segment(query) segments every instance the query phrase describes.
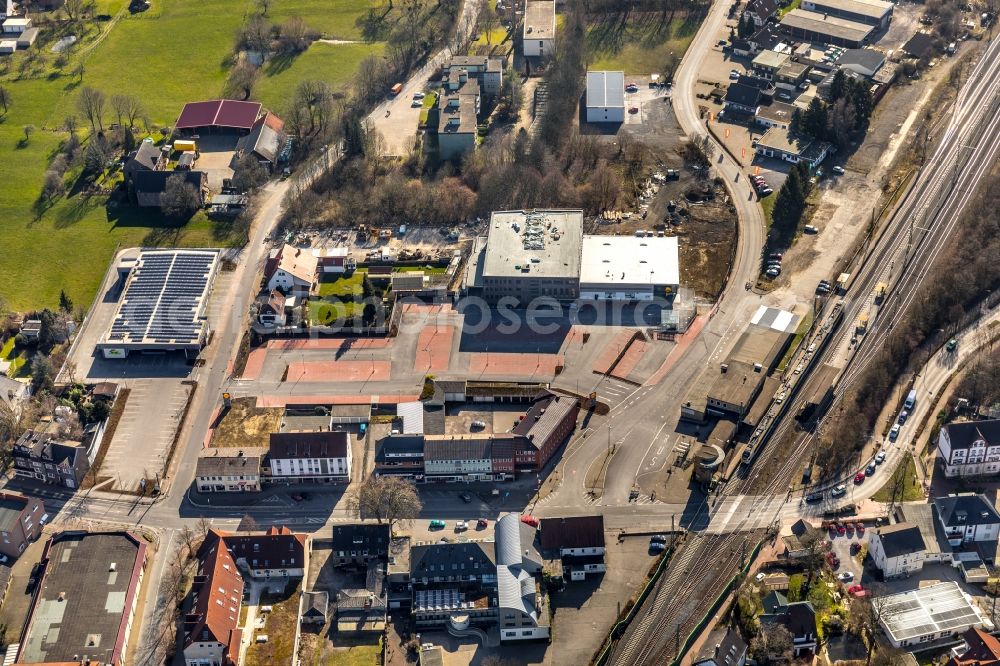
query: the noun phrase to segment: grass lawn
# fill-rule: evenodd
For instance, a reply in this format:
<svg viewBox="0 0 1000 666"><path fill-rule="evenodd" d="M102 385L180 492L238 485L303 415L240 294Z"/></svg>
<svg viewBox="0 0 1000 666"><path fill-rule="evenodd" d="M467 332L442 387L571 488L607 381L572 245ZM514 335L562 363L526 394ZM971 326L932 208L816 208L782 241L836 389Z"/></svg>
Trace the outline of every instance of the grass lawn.
<svg viewBox="0 0 1000 666"><path fill-rule="evenodd" d="M814 315L811 309L800 321L796 330L795 335L784 356L777 366L777 371L784 371L805 334L809 329L813 321Z"/></svg>
<svg viewBox="0 0 1000 666"><path fill-rule="evenodd" d="M278 431L283 413L282 408L256 408L256 398L237 398L232 401L232 407L221 415L221 419L216 426L210 442L211 446L221 448L268 446L270 433Z"/></svg>
<svg viewBox="0 0 1000 666"><path fill-rule="evenodd" d="M300 583L293 588L289 584L284 594L277 595L265 594L261 596L260 605L272 605L272 610L268 615L264 629L258 632L268 635L268 643L254 643L247 649L245 666L271 666L275 664L292 664L292 653L298 615Z"/></svg>
<svg viewBox="0 0 1000 666"><path fill-rule="evenodd" d="M360 303L335 301L313 300L309 300L309 321L314 325L327 325L338 319L347 319L354 316L361 316L364 306Z"/></svg>
<svg viewBox="0 0 1000 666"><path fill-rule="evenodd" d="M900 483L900 488L897 492L897 501L921 501L925 499L923 489L916 476L915 465L912 455L907 454L894 472L891 479L871 497L876 502L890 502L893 487Z"/></svg>
<svg viewBox="0 0 1000 666"><path fill-rule="evenodd" d="M621 70L627 74L644 75L660 72L670 52L674 53L678 62L690 44L701 22L701 17L689 16L679 13L665 25L660 20L660 13L635 14L622 28L617 16L609 16L607 21L590 25L587 34L588 50L594 60L587 67L591 70Z"/></svg>
<svg viewBox="0 0 1000 666"><path fill-rule="evenodd" d="M765 218L765 225L766 229L770 229L775 202L778 195L773 193L760 199L759 202L763 210Z"/></svg>
<svg viewBox="0 0 1000 666"><path fill-rule="evenodd" d="M357 270L349 277L339 277L330 281L320 281L318 289L319 296L324 297L333 296L342 297L354 295L360 296L363 292L362 284L366 272L361 270Z"/></svg>
<svg viewBox="0 0 1000 666"><path fill-rule="evenodd" d="M99 11L115 16L115 20L89 24L61 72L55 69L49 43L41 43L37 49L46 61L32 75L20 79L17 59L0 77L0 83L9 91L13 105L0 119L0 217L4 222L4 243L0 244L0 294L15 311L57 305L61 288L76 304L89 305L116 248L140 245L216 247L238 245L244 239L229 232L231 225L214 223L201 214L182 226L157 214L129 207L107 208L104 195L61 197L50 206L39 201L46 168L68 135L60 129L66 116L77 115L82 137L87 129L76 106L79 89L85 85L102 91L107 99L118 92L138 97L154 127L171 125L187 101L216 98L221 94L228 71L236 32L255 4L250 0L214 0L207 18L205 3L198 0L155 2L149 11L133 16L124 10L126 0L99 0ZM382 44L334 45L315 44L307 53L260 78L258 97L280 113L301 77L320 77L339 88L347 83L359 60L369 53L381 53ZM272 3L270 20L277 23L297 14L311 27L332 38L355 39L360 34L356 21L368 10L368 0L288 0L292 4ZM70 74L78 62L85 64L82 82ZM25 143L22 128L29 124L37 128ZM105 123L112 122L109 103Z"/></svg>
<svg viewBox="0 0 1000 666"><path fill-rule="evenodd" d="M433 274L443 274L447 272L447 267L431 266L406 266L393 269L393 272L423 272L428 275Z"/></svg>
<svg viewBox="0 0 1000 666"><path fill-rule="evenodd" d="M332 650L328 650L318 663L324 666L374 666L379 663L379 658L381 654L381 647L377 645L358 645L345 648L339 648Z"/></svg>
<svg viewBox="0 0 1000 666"><path fill-rule="evenodd" d="M343 40L361 40L361 31L357 21L374 5L370 0L336 0L321 2L314 0L282 0L278 2L271 2L266 19L278 25L295 16L301 17L308 28L320 32L323 38Z"/></svg>
<svg viewBox="0 0 1000 666"><path fill-rule="evenodd" d="M785 15L794 9L798 8L800 6L801 0L791 0L787 6L779 8L778 15L779 19Z"/></svg>
<svg viewBox="0 0 1000 666"><path fill-rule="evenodd" d="M6 374L10 377L26 376L29 369L27 352L22 349L15 349L15 337L10 337L0 350L0 360L11 362Z"/></svg>
<svg viewBox="0 0 1000 666"><path fill-rule="evenodd" d="M272 60L263 67L262 74L254 88L255 95L264 105L280 114L284 112L299 83L308 78L323 80L335 90L343 88L348 84L358 64L368 55L382 56L384 44L380 42L369 44L327 44L319 42L313 44L302 54L294 58L280 58Z"/></svg>

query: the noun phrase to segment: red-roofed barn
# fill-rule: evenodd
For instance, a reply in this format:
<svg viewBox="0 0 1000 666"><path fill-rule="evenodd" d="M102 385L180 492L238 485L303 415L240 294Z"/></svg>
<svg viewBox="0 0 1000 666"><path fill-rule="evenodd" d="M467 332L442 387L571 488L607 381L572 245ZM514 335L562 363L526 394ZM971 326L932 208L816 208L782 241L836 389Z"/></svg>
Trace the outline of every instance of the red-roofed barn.
<svg viewBox="0 0 1000 666"><path fill-rule="evenodd" d="M232 133L245 134L249 132L261 114L263 106L259 103L233 100L214 100L188 103L184 107L175 125L175 130L182 135Z"/></svg>

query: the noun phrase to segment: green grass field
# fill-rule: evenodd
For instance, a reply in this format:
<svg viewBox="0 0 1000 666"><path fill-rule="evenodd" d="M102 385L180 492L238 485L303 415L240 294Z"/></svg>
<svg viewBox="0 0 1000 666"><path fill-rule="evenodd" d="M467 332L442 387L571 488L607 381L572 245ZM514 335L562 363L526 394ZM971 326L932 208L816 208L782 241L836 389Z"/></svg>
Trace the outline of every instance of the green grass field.
<svg viewBox="0 0 1000 666"><path fill-rule="evenodd" d="M205 3L195 0L173 0L134 16L123 10L127 0L99 0L98 11L115 16L114 20L89 24L62 70L55 68L50 36L36 48L46 60L27 77L19 78L20 53L0 75L0 83L9 91L12 102L9 112L0 117L0 218L4 223L0 255L0 294L14 310L24 310L56 305L62 288L76 304L89 305L116 248L139 245L228 246L243 240L199 214L182 228L154 213L129 207L109 209L104 195L63 197L48 206L38 203L46 169L68 135L60 129L66 116L77 115L83 135L87 130L76 105L80 87L87 86L103 91L108 98L117 93L132 94L141 101L154 127L171 125L185 102L218 97L222 94L237 30L256 5L250 0L214 0L207 15ZM381 53L382 44L334 45L317 43L304 54L261 77L257 97L280 113L301 77L321 77L337 88L345 86L358 62L368 53ZM298 14L312 28L331 38L355 39L360 35L356 20L366 12L370 0L294 0L289 4L273 3L268 19L276 23ZM71 73L79 61L85 65L82 83ZM24 142L24 125L36 127L29 140ZM112 122L110 104L105 123Z"/></svg>
<svg viewBox="0 0 1000 666"><path fill-rule="evenodd" d="M327 653L319 663L323 666L374 666L379 663L379 659L381 655L381 646L377 645L357 645L349 647L335 650Z"/></svg>
<svg viewBox="0 0 1000 666"><path fill-rule="evenodd" d="M353 295L360 296L363 292L362 285L365 273L366 272L358 270L353 273L350 277L340 277L334 280L327 281L325 280L319 282L318 293L320 297L344 297Z"/></svg>
<svg viewBox="0 0 1000 666"><path fill-rule="evenodd" d="M593 70L620 70L633 75L646 75L660 72L672 51L678 63L695 35L701 19L678 14L673 20L665 24L660 22L658 13L638 15L630 19L623 28L616 17L610 17L607 22L594 24L589 27L587 36L588 48L592 61L587 68Z"/></svg>
<svg viewBox="0 0 1000 666"><path fill-rule="evenodd" d="M894 486L897 493L896 501L921 501L925 498L922 486L917 478L914 460L911 455L906 455L903 461L899 463L892 476L879 491L872 496L873 501L889 503Z"/></svg>
<svg viewBox="0 0 1000 666"><path fill-rule="evenodd" d="M309 312L309 321L314 325L327 325L338 319L347 319L354 316L361 316L364 307L362 303L336 301L314 300L310 300L308 304Z"/></svg>
<svg viewBox="0 0 1000 666"><path fill-rule="evenodd" d="M0 349L0 360L7 361L10 365L6 373L10 377L19 377L27 374L27 370L29 369L27 352L20 349L15 349L15 338L11 336Z"/></svg>

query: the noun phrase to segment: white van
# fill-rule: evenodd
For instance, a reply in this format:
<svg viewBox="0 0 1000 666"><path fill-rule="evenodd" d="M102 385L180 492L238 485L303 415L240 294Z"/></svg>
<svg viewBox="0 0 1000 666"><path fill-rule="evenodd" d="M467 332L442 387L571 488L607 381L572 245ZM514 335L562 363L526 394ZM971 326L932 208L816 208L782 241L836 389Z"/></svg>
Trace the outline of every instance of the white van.
<svg viewBox="0 0 1000 666"><path fill-rule="evenodd" d="M268 635L264 634L258 634L256 637L256 643L260 644L267 643L268 641Z"/></svg>
<svg viewBox="0 0 1000 666"><path fill-rule="evenodd" d="M260 607L259 611L262 613L269 613L273 610L271 605L265 605Z"/></svg>

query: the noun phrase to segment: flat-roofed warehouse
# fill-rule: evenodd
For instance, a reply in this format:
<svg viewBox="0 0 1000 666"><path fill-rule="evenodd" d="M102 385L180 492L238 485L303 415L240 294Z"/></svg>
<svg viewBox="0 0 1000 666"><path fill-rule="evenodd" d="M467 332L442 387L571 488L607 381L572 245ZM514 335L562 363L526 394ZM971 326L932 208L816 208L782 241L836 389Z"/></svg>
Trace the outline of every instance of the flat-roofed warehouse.
<svg viewBox="0 0 1000 666"><path fill-rule="evenodd" d="M28 664L61 663L80 663L84 655L91 657L94 663L124 665L146 563L146 545L129 532L88 533L84 532L64 532L54 536L46 545L41 561L43 568L17 654L17 662Z"/></svg>
<svg viewBox="0 0 1000 666"><path fill-rule="evenodd" d="M859 48L866 44L875 28L871 25L797 8L787 13L782 19L780 25L783 32L792 38L804 41L810 41L851 48Z"/></svg>
<svg viewBox="0 0 1000 666"><path fill-rule="evenodd" d="M526 305L533 299L544 296L564 300L576 299L578 295L581 260L583 213L579 210L524 210L518 211L497 211L492 213L487 236L477 245L478 255L470 267L474 275L471 281L488 301L495 302L504 297L512 297Z"/></svg>
<svg viewBox="0 0 1000 666"><path fill-rule="evenodd" d="M806 10L876 26L880 29L887 28L892 19L894 4L882 0L802 0L800 7Z"/></svg>
<svg viewBox="0 0 1000 666"><path fill-rule="evenodd" d="M675 293L679 282L678 237L592 236L583 236L579 296L581 300L649 300L666 297L668 289Z"/></svg>
<svg viewBox="0 0 1000 666"><path fill-rule="evenodd" d="M624 73L620 71L588 71L586 77L586 120L590 123L606 122L611 123L622 123L625 119L625 86Z"/></svg>
<svg viewBox="0 0 1000 666"><path fill-rule="evenodd" d="M208 340L207 302L219 265L219 254L213 250L157 250L141 252L130 273L110 329L98 342L96 346L106 358L126 358L131 352L153 352L182 351L190 358L196 356Z"/></svg>

